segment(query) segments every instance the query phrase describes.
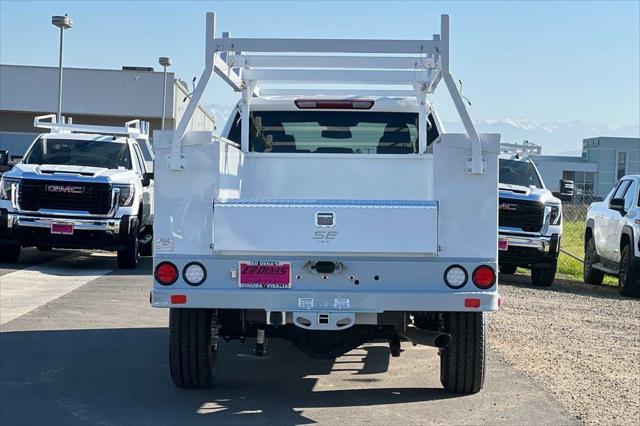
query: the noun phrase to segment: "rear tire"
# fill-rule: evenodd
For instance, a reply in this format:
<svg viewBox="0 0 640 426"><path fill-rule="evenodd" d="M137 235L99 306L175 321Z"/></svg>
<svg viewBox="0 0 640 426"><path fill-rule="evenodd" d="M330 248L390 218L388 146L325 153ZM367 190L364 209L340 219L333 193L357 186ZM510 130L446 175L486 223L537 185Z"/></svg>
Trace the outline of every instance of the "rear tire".
<svg viewBox="0 0 640 426"><path fill-rule="evenodd" d="M516 273L517 269L517 265L510 265L500 264L499 267L499 272L502 274L512 275Z"/></svg>
<svg viewBox="0 0 640 426"><path fill-rule="evenodd" d="M595 285L601 285L605 277L605 273L593 267L594 264L597 263L597 255L594 238L590 238L587 242L585 246L585 257L583 267L583 278L585 283Z"/></svg>
<svg viewBox="0 0 640 426"><path fill-rule="evenodd" d="M15 245L1 244L0 242L0 262L5 263L18 263L20 255L21 247L20 245Z"/></svg>
<svg viewBox="0 0 640 426"><path fill-rule="evenodd" d="M171 377L175 385L180 388L203 388L211 386L213 376L215 372L218 349L218 323L216 311L203 309L179 309L171 308L170 312L169 337L169 352Z"/></svg>
<svg viewBox="0 0 640 426"><path fill-rule="evenodd" d="M443 332L451 334L452 340L448 346L440 351L440 366L441 382L445 390L452 393L471 394L479 392L482 388L484 383L486 364L486 327L484 314L480 312L461 313L453 312L444 313L444 328Z"/></svg>
<svg viewBox="0 0 640 426"><path fill-rule="evenodd" d="M549 287L553 284L555 277L557 266L557 261L547 267L532 267L531 272L532 283L536 286L543 287Z"/></svg>
<svg viewBox="0 0 640 426"><path fill-rule="evenodd" d="M126 248L117 251L117 259L118 267L124 269L131 269L136 267L139 261L139 240L137 231L136 229L135 237L132 241L128 243Z"/></svg>
<svg viewBox="0 0 640 426"><path fill-rule="evenodd" d="M638 298L640 297L640 279L638 276L635 259L633 258L632 247L628 244L623 247L619 268L619 276L620 294L627 297Z"/></svg>

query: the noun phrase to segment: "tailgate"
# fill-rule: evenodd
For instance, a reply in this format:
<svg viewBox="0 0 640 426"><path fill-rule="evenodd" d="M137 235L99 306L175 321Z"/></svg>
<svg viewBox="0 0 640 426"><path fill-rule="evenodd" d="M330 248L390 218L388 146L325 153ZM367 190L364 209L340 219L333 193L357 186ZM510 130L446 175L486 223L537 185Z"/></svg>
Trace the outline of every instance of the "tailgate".
<svg viewBox="0 0 640 426"><path fill-rule="evenodd" d="M436 201L392 200L262 200L234 199L230 200L216 200L214 204L214 253L225 255L305 255L330 254L402 256L436 256L438 249L437 231L438 225L438 209Z"/></svg>

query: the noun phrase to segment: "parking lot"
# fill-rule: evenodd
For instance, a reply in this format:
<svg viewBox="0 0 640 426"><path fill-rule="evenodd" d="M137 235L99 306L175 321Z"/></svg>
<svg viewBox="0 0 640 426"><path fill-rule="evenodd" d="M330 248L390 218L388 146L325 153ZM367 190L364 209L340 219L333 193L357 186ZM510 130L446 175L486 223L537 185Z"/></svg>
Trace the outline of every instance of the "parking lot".
<svg viewBox="0 0 640 426"><path fill-rule="evenodd" d="M576 419L542 388L511 367L492 349L490 353L486 388L475 396L459 397L444 393L438 380L439 368L437 350L404 344L401 358L391 358L384 345L368 345L353 351L333 362L311 360L287 343L271 340L266 358L252 356L250 342L223 344L215 386L209 390L189 391L176 389L171 382L168 369L167 338L168 311L153 309L148 305L150 259L146 258L136 271L124 273L115 268L115 257L108 253L58 251L43 253L27 249L18 268L2 265L0 276L3 314L0 338L1 362L1 424L211 424L308 424L318 422L333 424L455 423L460 424L497 423L571 423Z"/></svg>
<svg viewBox="0 0 640 426"><path fill-rule="evenodd" d="M618 299L614 288L595 289L598 299L627 310L631 326L629 344L609 348L613 370L590 371L588 333L575 333L574 324L553 327L566 316L561 311L541 321L542 311L564 301L580 305L583 297L567 290L571 284L562 284L555 290L542 290L527 286L522 279L503 280L502 294L507 296L506 308L491 316L489 361L485 389L477 395L461 397L445 393L440 386L437 350L403 343L404 352L400 358L391 358L385 345L365 345L332 362L311 360L287 343L271 340L266 358L252 356L252 342L223 344L214 388L206 390L181 390L174 388L168 373L167 334L168 311L150 308L148 301L151 259L147 257L135 271L126 273L115 268L115 256L105 252L52 251L43 253L27 248L19 266L0 266L2 320L0 339L2 424L211 424L348 424L443 423L464 424L565 423L598 422L633 423L638 417L638 301ZM566 357L554 346L548 346L557 330L565 330L565 346L573 337L575 346L566 348ZM545 292L546 303L523 311L523 295L534 305L538 292ZM604 326L607 330L626 322L617 317ZM600 349L590 357L600 363L607 363ZM608 341L604 338L590 346L602 349Z"/></svg>

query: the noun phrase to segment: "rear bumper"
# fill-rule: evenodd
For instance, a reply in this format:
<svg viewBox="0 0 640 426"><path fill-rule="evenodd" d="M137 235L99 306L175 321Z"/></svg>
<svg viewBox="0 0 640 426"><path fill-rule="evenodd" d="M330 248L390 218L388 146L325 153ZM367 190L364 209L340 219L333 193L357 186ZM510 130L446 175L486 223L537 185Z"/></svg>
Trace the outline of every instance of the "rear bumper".
<svg viewBox="0 0 640 426"><path fill-rule="evenodd" d="M172 307L258 310L284 312L297 312L301 311L324 312L337 311L359 313L377 313L393 311L405 312L474 311L494 311L498 309L498 296L497 284L486 290L479 289L472 282L472 273L479 265L497 266L495 259L467 258L362 258L346 257L323 259L340 262L341 268L330 274L317 273L310 269L309 262L317 259L306 257L253 258L243 259L234 257L173 255L155 253L154 265L164 262L174 263L180 275L173 284L165 286L154 280L151 303L155 307ZM246 260L287 262L291 264L291 288L239 288L238 262ZM459 289L449 288L444 281L445 273L452 264L467 270L469 280ZM184 279L185 268L193 262L197 262L206 269L206 279L202 284L194 286L188 284ZM478 299L473 305L477 308L465 308L465 302L467 298ZM171 296L177 296L178 300L186 298L186 303L171 304Z"/></svg>
<svg viewBox="0 0 640 426"><path fill-rule="evenodd" d="M557 234L550 236L507 235L503 234L499 234L499 239L508 241L508 249L499 251L499 264L514 264L520 266L530 266L543 264L547 264L555 262L559 254L560 244L561 237Z"/></svg>
<svg viewBox="0 0 640 426"><path fill-rule="evenodd" d="M497 311L499 307L499 296L497 292L348 292L314 292L287 290L236 289L232 290L153 288L151 306L158 307L232 309L247 309L280 312L297 312L301 311L324 312L379 313L387 311L437 312L444 311L462 312L467 311ZM479 308L465 308L465 299L480 299ZM186 303L171 304L171 295L186 295Z"/></svg>
<svg viewBox="0 0 640 426"><path fill-rule="evenodd" d="M133 238L132 232L138 219L134 216L125 216L121 218L93 219L62 217L40 216L11 213L1 208L0 213L0 242L25 246L42 245L65 248L91 248L114 249L124 248ZM51 234L51 223L63 223L73 224L74 231L72 235Z"/></svg>

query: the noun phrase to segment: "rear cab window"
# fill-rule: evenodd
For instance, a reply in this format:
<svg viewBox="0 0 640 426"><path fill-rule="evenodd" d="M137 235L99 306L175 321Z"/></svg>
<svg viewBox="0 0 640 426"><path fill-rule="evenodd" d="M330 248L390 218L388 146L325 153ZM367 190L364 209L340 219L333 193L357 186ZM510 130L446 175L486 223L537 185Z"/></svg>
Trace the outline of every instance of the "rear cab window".
<svg viewBox="0 0 640 426"><path fill-rule="evenodd" d="M253 111L250 115L250 151L257 152L365 154L409 154L418 152L418 113L343 111ZM241 122L239 113L233 120L228 139L240 144ZM430 116L427 141L428 145L439 136L435 123Z"/></svg>

